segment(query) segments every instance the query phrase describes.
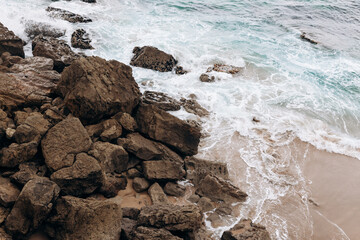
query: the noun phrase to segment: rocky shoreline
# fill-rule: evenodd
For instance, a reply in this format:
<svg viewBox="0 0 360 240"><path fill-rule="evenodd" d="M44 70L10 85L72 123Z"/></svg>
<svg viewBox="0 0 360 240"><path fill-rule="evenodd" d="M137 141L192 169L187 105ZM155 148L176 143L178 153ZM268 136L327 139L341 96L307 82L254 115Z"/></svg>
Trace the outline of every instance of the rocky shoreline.
<svg viewBox="0 0 360 240"><path fill-rule="evenodd" d="M213 239L205 224L204 212L210 213L209 221L215 225L225 216L234 215L234 204L241 207L241 203L246 201L246 194L228 181L227 165L196 158L201 135L201 124L197 122L186 122L166 112L182 108L202 118L210 113L196 102L195 98L176 100L163 93L151 92L141 93L132 73L132 67L114 60L109 61L95 56L82 56L73 52L66 42L53 37L43 35L41 30L33 31L32 49L34 57L25 58L22 40L4 26L0 24L0 189L0 239L137 239L197 239ZM134 47L131 65L162 72L173 71L177 74L187 74L174 57L154 47ZM261 226L254 224L249 219L244 219L222 235L221 239L270 239L269 233ZM63 18L71 22L88 22L92 20L60 9L47 8L55 17ZM79 30L71 39L72 47L88 48L92 47L83 30ZM217 65L206 72L217 71L235 74L242 70L232 66ZM216 79L203 76L208 82Z"/></svg>

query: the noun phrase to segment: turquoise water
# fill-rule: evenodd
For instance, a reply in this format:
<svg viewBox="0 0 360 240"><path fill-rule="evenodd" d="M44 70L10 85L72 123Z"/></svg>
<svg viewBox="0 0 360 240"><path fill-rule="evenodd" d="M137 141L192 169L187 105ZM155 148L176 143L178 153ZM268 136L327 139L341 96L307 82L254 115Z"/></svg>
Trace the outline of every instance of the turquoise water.
<svg viewBox="0 0 360 240"><path fill-rule="evenodd" d="M90 33L95 49L85 53L129 63L135 46L152 45L174 55L189 73L180 77L172 73L160 73L145 69L133 68L135 78L140 84L142 90L159 90L178 98L195 93L200 103L212 113L209 117L200 119L183 111L174 114L180 117L203 121L203 132L207 137L202 141L199 155L227 162L231 168L234 179L241 179L239 185L244 182L250 197L242 216L250 217L270 228L273 239L310 239L312 228L307 203L295 198L296 206L303 213L290 217L285 213L278 212L269 206L282 204L280 198L298 195L307 196L306 183L298 163L293 157L274 159L270 152L298 138L320 149L348 155L360 159L360 1L313 0L221 1L209 0L205 1L145 0L122 1L118 0L98 0L97 4L89 4L78 1L64 1L52 2L48 0L0 0L0 8L4 14L0 14L0 21L25 39L24 26L27 20L45 22L66 30L65 40L69 40L72 32L80 26ZM237 76L218 73L220 80L214 83L202 83L197 79L213 63L222 63L245 67L244 73ZM89 16L94 22L86 24L73 24L49 18L44 9L49 5ZM300 34L304 31L320 44L314 45L300 39ZM241 158L247 164L245 169L236 168ZM242 137L241 144L233 140L238 135ZM254 116L260 120L259 125L251 120ZM286 169L287 174L280 173L279 169ZM27 54L32 55L28 44ZM348 239L342 235L338 239Z"/></svg>

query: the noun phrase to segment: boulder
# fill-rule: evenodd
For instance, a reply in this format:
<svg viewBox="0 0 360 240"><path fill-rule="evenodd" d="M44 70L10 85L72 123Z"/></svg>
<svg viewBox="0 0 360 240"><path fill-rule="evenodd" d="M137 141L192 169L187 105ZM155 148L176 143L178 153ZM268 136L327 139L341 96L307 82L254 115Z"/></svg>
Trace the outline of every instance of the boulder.
<svg viewBox="0 0 360 240"><path fill-rule="evenodd" d="M142 136L138 133L133 133L128 135L127 135L126 139L123 145L123 146L128 152L132 153L139 158L145 160L159 159L162 157L162 153L157 147L157 143L147 139Z"/></svg>
<svg viewBox="0 0 360 240"><path fill-rule="evenodd" d="M208 74L201 74L201 76L199 78L201 82L215 82L215 77L213 76L210 77Z"/></svg>
<svg viewBox="0 0 360 240"><path fill-rule="evenodd" d="M4 53L4 52L8 52L12 55L20 56L21 57L25 57L23 46L24 45L22 40L18 37L11 31L2 24L0 22L0 55Z"/></svg>
<svg viewBox="0 0 360 240"><path fill-rule="evenodd" d="M159 108L165 111L177 111L181 109L181 103L175 99L170 97L166 94L161 92L149 91L145 91L142 100L143 103L156 105Z"/></svg>
<svg viewBox="0 0 360 240"><path fill-rule="evenodd" d="M83 121L88 123L92 123L104 118L104 117L114 115L120 111L124 112L131 113L134 108L140 101L140 92L138 86L133 77L131 67L116 61L107 61L98 57L87 57L75 61L70 67L66 68L62 74L57 90L64 98L65 104L72 113Z"/></svg>
<svg viewBox="0 0 360 240"><path fill-rule="evenodd" d="M30 39L32 39L39 35L42 35L48 37L52 37L57 38L61 37L65 35L66 30L55 27L47 23L43 22L39 22L31 21L32 20L25 22L25 32Z"/></svg>
<svg viewBox="0 0 360 240"><path fill-rule="evenodd" d="M222 179L214 175L207 175L204 179L200 181L198 188L196 192L198 195L210 198L213 201L221 201L227 203L232 203L243 202L246 200L247 194L243 192L238 188L233 185L229 182Z"/></svg>
<svg viewBox="0 0 360 240"><path fill-rule="evenodd" d="M69 117L57 124L49 130L44 138L42 139L41 144L42 150L46 165L48 166L51 171L56 171L64 167L68 167L72 165L74 161L74 155L75 155L81 152L86 152L90 150L92 142L86 130L81 123L79 119L73 117Z"/></svg>
<svg viewBox="0 0 360 240"><path fill-rule="evenodd" d="M119 240L120 238L122 218L122 210L120 205L120 201L112 200L113 199L105 200L83 199L69 196L65 196L57 201L53 217L48 220L49 224L49 229L53 228L53 231L49 232L51 239L58 240L97 240L101 239L108 240Z"/></svg>
<svg viewBox="0 0 360 240"><path fill-rule="evenodd" d="M180 238L171 234L172 233L165 229L154 228L146 227L138 226L140 227L137 227L134 233L134 240L164 240L162 239L171 240L180 240L183 238Z"/></svg>
<svg viewBox="0 0 360 240"><path fill-rule="evenodd" d="M126 207L121 209L123 210L123 217L126 218L132 219L135 220L137 219L140 212L140 210L136 208Z"/></svg>
<svg viewBox="0 0 360 240"><path fill-rule="evenodd" d="M188 73L188 71L184 70L182 66L176 66L175 71L176 74L179 75L183 75Z"/></svg>
<svg viewBox="0 0 360 240"><path fill-rule="evenodd" d="M226 73L231 74L236 74L242 71L244 69L241 67L236 67L231 65L219 64L214 64L214 66L207 69L207 72L209 72L213 71Z"/></svg>
<svg viewBox="0 0 360 240"><path fill-rule="evenodd" d="M127 183L127 179L125 176L118 174L106 174L106 176L103 184L99 191L102 194L106 197L109 198L115 197L118 193L121 189L122 190L126 189Z"/></svg>
<svg viewBox="0 0 360 240"><path fill-rule="evenodd" d="M137 169L136 168L132 168L128 170L127 173L127 177L131 179L138 177L142 177L142 173Z"/></svg>
<svg viewBox="0 0 360 240"><path fill-rule="evenodd" d="M60 76L56 71L53 71L54 66L54 62L51 58L43 57L27 57L29 58L22 59L10 68L11 72L18 73L30 71L36 72L47 73L47 74L56 76L56 79L59 80Z"/></svg>
<svg viewBox="0 0 360 240"><path fill-rule="evenodd" d="M141 47L143 48L135 47L133 50L134 55L130 63L132 65L138 67L146 68L162 72L166 72L170 71L174 68L177 63L177 62L173 56L162 51L154 47L148 46Z"/></svg>
<svg viewBox="0 0 360 240"><path fill-rule="evenodd" d="M120 239L123 240L130 240L134 239L134 231L136 230L137 224L136 220L131 219L127 218L126 219L124 215L123 217L122 222L122 227L121 235Z"/></svg>
<svg viewBox="0 0 360 240"><path fill-rule="evenodd" d="M215 207L215 206L209 198L205 197L201 197L197 203L197 204L200 208L202 212L207 212L214 209Z"/></svg>
<svg viewBox="0 0 360 240"><path fill-rule="evenodd" d="M249 219L242 219L239 223L229 230L224 232L221 238L221 240L241 240L245 239L250 240L271 240L269 233L266 230L263 226L255 224Z"/></svg>
<svg viewBox="0 0 360 240"><path fill-rule="evenodd" d="M6 178L0 177L0 204L5 207L10 207L14 204L20 193L19 189L13 184L12 184L8 178Z"/></svg>
<svg viewBox="0 0 360 240"><path fill-rule="evenodd" d="M138 128L135 120L130 114L126 113L123 113L121 112L117 114L112 117L117 120L122 126L126 131L130 132L134 132Z"/></svg>
<svg viewBox="0 0 360 240"><path fill-rule="evenodd" d="M50 176L51 180L58 184L64 194L69 195L78 196L82 196L87 195L92 193L103 185L105 180L105 176L98 161L85 153L80 153L76 155L76 160L72 166L63 168L57 171Z"/></svg>
<svg viewBox="0 0 360 240"><path fill-rule="evenodd" d="M128 154L124 149L123 147L114 144L102 142L96 142L93 146L93 151L89 152L100 162L103 170L107 173L115 173L113 172L120 173L126 171L127 169L128 160L129 160Z"/></svg>
<svg viewBox="0 0 360 240"><path fill-rule="evenodd" d="M169 203L168 199L166 195L161 187L158 183L154 183L148 190L148 193L150 197L153 204L165 204Z"/></svg>
<svg viewBox="0 0 360 240"><path fill-rule="evenodd" d="M20 144L13 143L8 147L3 148L0 152L0 167L7 167L11 168L15 167L21 163L25 162L33 158L37 152L38 148L38 143L34 141L32 141L32 142Z"/></svg>
<svg viewBox="0 0 360 240"><path fill-rule="evenodd" d="M51 37L46 37L39 35L33 39L32 44L32 51L34 56L38 56L50 58L54 61L54 70L59 71L57 72L62 72L65 67L69 65L80 56L73 52L70 47L65 41L61 40Z"/></svg>
<svg viewBox="0 0 360 240"><path fill-rule="evenodd" d="M145 179L143 178L135 177L133 181L133 185L132 185L134 190L139 193L145 191L150 187L150 183Z"/></svg>
<svg viewBox="0 0 360 240"><path fill-rule="evenodd" d="M192 99L188 99L182 98L180 100L182 105L187 112L194 114L200 117L208 116L209 114L209 112L199 104L196 100Z"/></svg>
<svg viewBox="0 0 360 240"><path fill-rule="evenodd" d="M84 29L78 29L74 31L71 37L71 46L75 48L86 49L93 49L93 47L91 45L91 40L88 35Z"/></svg>
<svg viewBox="0 0 360 240"><path fill-rule="evenodd" d="M19 171L10 176L11 181L23 186L29 181L36 178L44 177L47 171L47 170L46 166L33 162L26 162L19 165Z"/></svg>
<svg viewBox="0 0 360 240"><path fill-rule="evenodd" d="M199 141L201 136L200 129L196 127L194 127L172 115L160 109L155 106L151 105L140 104L140 105L136 113L136 120L138 124L139 128L142 133L147 135L151 138L157 140L174 148L178 151L185 155L194 155L197 153Z"/></svg>
<svg viewBox="0 0 360 240"><path fill-rule="evenodd" d="M39 228L43 222L48 216L59 194L60 189L55 183L51 181L46 178L39 178L30 181L25 185L20 194L14 206L6 220L5 225L7 230L13 234L18 235L23 235L27 234L31 230Z"/></svg>
<svg viewBox="0 0 360 240"><path fill-rule="evenodd" d="M164 190L164 192L168 195L177 197L181 197L185 195L186 189L186 187L182 185L173 182L169 182L165 185Z"/></svg>
<svg viewBox="0 0 360 240"><path fill-rule="evenodd" d="M83 23L92 22L92 20L90 18L73 13L69 11L57 8L52 7L48 7L45 11L49 12L51 17L58 18L65 20L72 23Z"/></svg>
<svg viewBox="0 0 360 240"><path fill-rule="evenodd" d="M115 139L120 137L122 134L122 127L118 121L114 119L107 119L97 124L91 125L86 126L86 130L88 131L89 136L93 139L101 138L101 140L106 141L111 141Z"/></svg>
<svg viewBox="0 0 360 240"><path fill-rule="evenodd" d="M170 231L193 231L199 229L202 223L202 214L198 206L192 205L187 205L181 206L169 204L153 204L155 205L144 207L142 208L138 217L138 225L142 226L146 226L160 228L164 228Z"/></svg>
<svg viewBox="0 0 360 240"><path fill-rule="evenodd" d="M175 162L164 160L155 160L153 161L144 161L142 164L143 168L143 172L146 178L152 180L179 180L183 179L185 175L185 171L183 168L183 164L179 163L180 162Z"/></svg>

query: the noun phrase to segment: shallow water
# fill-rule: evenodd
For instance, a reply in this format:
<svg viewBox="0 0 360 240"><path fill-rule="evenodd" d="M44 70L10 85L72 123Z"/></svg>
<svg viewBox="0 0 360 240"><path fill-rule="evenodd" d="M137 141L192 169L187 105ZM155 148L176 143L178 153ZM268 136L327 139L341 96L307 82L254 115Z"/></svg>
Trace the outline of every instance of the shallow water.
<svg viewBox="0 0 360 240"><path fill-rule="evenodd" d="M49 0L0 0L0 21L26 40L24 25L29 20L45 22L66 30L64 39L68 40L75 29L81 27L90 33L95 49L85 53L129 63L135 46L153 45L175 56L183 67L191 72L180 77L172 73L160 73L145 69L133 68L135 79L139 82L151 81L142 90L160 90L178 98L192 93L196 94L200 103L211 112L210 116L203 119L203 132L208 136L202 140L199 155L212 159L227 162L231 168L233 181L248 192L250 198L240 214L266 225L274 239L310 239L313 233L313 222L307 200L311 194L301 166L306 156L298 156L288 147L297 138L318 148L360 159L360 5L358 1L308 0L289 1L281 0L267 1L255 0L249 1L228 0L224 1L206 0L134 0L130 1L110 0L98 0L98 4L89 4L74 0L53 2ZM244 71L237 76L218 74L220 80L214 83L201 83L198 78L213 63L223 63L244 67ZM44 10L49 5L89 16L94 22L85 24L74 24L49 18ZM313 45L299 38L303 30L320 44ZM174 114L180 117L198 119L192 115L181 111ZM347 239L343 233L334 234L334 239ZM27 56L31 55L30 43L27 47ZM253 117L259 119L260 123L252 122ZM283 209L293 209L291 214Z"/></svg>

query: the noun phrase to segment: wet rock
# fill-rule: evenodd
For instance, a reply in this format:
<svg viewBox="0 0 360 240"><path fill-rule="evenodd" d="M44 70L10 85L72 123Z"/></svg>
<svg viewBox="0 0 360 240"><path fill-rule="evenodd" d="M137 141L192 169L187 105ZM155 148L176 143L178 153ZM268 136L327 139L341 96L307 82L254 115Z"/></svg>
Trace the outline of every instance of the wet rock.
<svg viewBox="0 0 360 240"><path fill-rule="evenodd" d="M130 114L126 113L119 113L113 116L113 118L117 120L122 126L124 129L130 132L134 132L138 128L135 120Z"/></svg>
<svg viewBox="0 0 360 240"><path fill-rule="evenodd" d="M126 208L122 208L123 213L123 217L126 218L132 219L135 220L137 219L140 212L140 210L136 208L124 207Z"/></svg>
<svg viewBox="0 0 360 240"><path fill-rule="evenodd" d="M215 82L215 77L213 76L210 77L208 74L201 74L200 78L199 78L201 82Z"/></svg>
<svg viewBox="0 0 360 240"><path fill-rule="evenodd" d="M65 195L82 196L87 195L92 193L99 188L104 184L105 178L100 165L97 160L90 156L85 153L81 153L76 155L76 160L72 166L63 168L57 171L50 176L51 180L58 184Z"/></svg>
<svg viewBox="0 0 360 240"><path fill-rule="evenodd" d="M302 33L300 36L301 39L308 42L312 44L316 44L314 45L318 44L318 42L310 38L307 33L303 32Z"/></svg>
<svg viewBox="0 0 360 240"><path fill-rule="evenodd" d="M207 69L207 72L215 71L218 72L222 72L230 74L236 74L241 72L243 68L241 67L236 67L231 65L219 64L214 64L214 66Z"/></svg>
<svg viewBox="0 0 360 240"><path fill-rule="evenodd" d="M196 194L192 194L187 200L193 203L196 203L200 200L200 196Z"/></svg>
<svg viewBox="0 0 360 240"><path fill-rule="evenodd" d="M154 180L182 180L185 175L185 171L182 164L178 162L174 162L165 160L156 160L152 161L145 161L142 163L143 171L144 174L147 179Z"/></svg>
<svg viewBox="0 0 360 240"><path fill-rule="evenodd" d="M72 23L83 23L92 22L92 20L90 18L73 13L69 11L57 8L52 7L48 7L45 11L49 12L51 17L58 18L65 20Z"/></svg>
<svg viewBox="0 0 360 240"><path fill-rule="evenodd" d="M142 96L142 101L147 104L151 104L155 105L159 108L165 111L176 111L180 110L181 106L180 102L168 96L167 94L159 92L151 91L145 91L143 97Z"/></svg>
<svg viewBox="0 0 360 240"><path fill-rule="evenodd" d="M227 231L224 232L221 238L221 240L240 240L244 239L255 240L269 240L271 239L269 234L266 230L265 227L255 224L249 219L243 219L231 229Z"/></svg>
<svg viewBox="0 0 360 240"><path fill-rule="evenodd" d="M104 200L82 199L69 196L65 196L57 201L55 209L54 216L49 219L49 229L53 228L53 232L49 232L50 237L55 240L69 240L73 239L84 240L97 240L101 239L112 240L119 240L120 238L122 218L122 212L120 202L112 199Z"/></svg>
<svg viewBox="0 0 360 240"><path fill-rule="evenodd" d="M38 144L37 142L30 142L28 143L18 144L14 143L9 146L10 147L3 148L0 152L0 167L8 167L10 168L15 167L21 163L25 162L33 158L37 152Z"/></svg>
<svg viewBox="0 0 360 240"><path fill-rule="evenodd" d="M125 176L117 174L107 174L105 178L105 180L102 186L99 191L106 197L109 198L115 197L118 193L120 190L124 190L126 188L127 184L127 180Z"/></svg>
<svg viewBox="0 0 360 240"><path fill-rule="evenodd" d="M12 55L23 57L25 57L24 51L23 48L23 41L18 37L11 31L2 24L0 22L0 55L5 52L9 52Z"/></svg>
<svg viewBox="0 0 360 240"><path fill-rule="evenodd" d="M142 208L138 217L138 225L145 226L160 228L164 228L170 231L193 231L199 229L202 223L202 214L198 206L192 205L188 205L180 206L168 204L155 204L155 205L144 207Z"/></svg>
<svg viewBox="0 0 360 240"><path fill-rule="evenodd" d="M147 190L150 186L150 184L146 179L137 177L133 179L133 185L132 185L134 190L139 193Z"/></svg>
<svg viewBox="0 0 360 240"><path fill-rule="evenodd" d="M187 112L197 115L201 117L208 116L209 114L209 112L199 104L196 100L192 99L189 99L181 98L181 100L180 100L182 105Z"/></svg>
<svg viewBox="0 0 360 240"><path fill-rule="evenodd" d="M78 119L73 117L69 117L56 125L49 130L46 135L41 142L42 151L44 156L46 165L53 171L59 170L64 167L68 167L72 165L74 161L74 155L81 152L85 152L89 151L91 146L92 142L86 130Z"/></svg>
<svg viewBox="0 0 360 240"><path fill-rule="evenodd" d="M177 183L172 182L168 182L165 186L164 188L164 192L168 195L177 197L181 197L185 195L186 189L186 187L181 185Z"/></svg>
<svg viewBox="0 0 360 240"><path fill-rule="evenodd" d="M36 178L43 177L44 177L47 171L47 170L46 166L33 162L27 162L19 165L19 171L10 176L11 181L12 181L22 186L26 184L29 181Z"/></svg>
<svg viewBox="0 0 360 240"><path fill-rule="evenodd" d="M46 57L52 59L54 62L54 70L59 71L57 72L62 72L65 67L70 65L73 61L79 58L79 55L73 52L70 47L65 41L61 40L51 37L46 37L39 35L33 39L32 44L32 51L34 56Z"/></svg>
<svg viewBox="0 0 360 240"><path fill-rule="evenodd" d="M10 207L14 204L20 193L19 189L13 184L12 184L8 178L6 178L0 177L0 204L5 207Z"/></svg>
<svg viewBox="0 0 360 240"><path fill-rule="evenodd" d="M209 198L213 201L220 201L228 203L240 202L244 202L246 200L247 194L243 192L239 189L227 181L224 180L216 176L212 175L207 175L204 179L200 181L198 189L196 191L197 195L204 196Z"/></svg>
<svg viewBox="0 0 360 240"><path fill-rule="evenodd" d="M133 50L134 55L130 63L131 65L139 67L146 68L162 72L172 71L172 69L176 66L177 62L172 55L166 53L154 47L148 46L141 47L143 48L135 47Z"/></svg>
<svg viewBox="0 0 360 240"><path fill-rule="evenodd" d="M177 66L175 69L175 73L179 75L183 75L189 72L185 70L184 70L182 66Z"/></svg>
<svg viewBox="0 0 360 240"><path fill-rule="evenodd" d="M25 32L30 39L32 39L39 35L42 35L48 37L52 37L57 38L61 37L65 35L66 30L61 29L53 26L49 24L43 22L27 21L25 24Z"/></svg>
<svg viewBox="0 0 360 240"><path fill-rule="evenodd" d="M119 173L123 172L127 170L128 158L129 160L128 154L124 149L123 147L114 144L102 142L95 142L93 148L95 150L90 153L97 159L98 159L104 171L108 173L112 173L114 172Z"/></svg>
<svg viewBox="0 0 360 240"><path fill-rule="evenodd" d="M201 136L200 129L191 126L184 121L179 119L164 111L154 106L150 105L140 104L140 105L136 113L136 118L139 128L141 132L147 135L151 138L157 140L174 148L180 152L186 155L195 155L197 152L199 142Z"/></svg>
<svg viewBox="0 0 360 240"><path fill-rule="evenodd" d="M214 209L215 206L214 205L210 199L206 197L201 197L197 203L197 204L203 212L206 212L211 210Z"/></svg>
<svg viewBox="0 0 360 240"><path fill-rule="evenodd" d="M91 123L115 114L120 111L124 112L131 113L134 108L140 101L140 92L138 86L133 77L131 67L116 61L107 61L98 57L87 57L75 61L70 67L66 68L62 74L58 87L58 91L64 98L65 104L70 111L84 122Z"/></svg>
<svg viewBox="0 0 360 240"><path fill-rule="evenodd" d="M148 190L148 193L150 197L153 204L165 204L169 203L168 199L166 195L161 187L158 183L154 183Z"/></svg>
<svg viewBox="0 0 360 240"><path fill-rule="evenodd" d="M71 46L75 48L86 49L93 49L92 45L91 44L91 40L88 35L84 29L78 29L74 31L71 37Z"/></svg>
<svg viewBox="0 0 360 240"><path fill-rule="evenodd" d="M123 145L126 150L131 153L132 153L139 158L145 160L160 159L162 156L162 152L157 148L157 144L154 142L145 138L138 133L133 133L128 135L127 134L126 140Z"/></svg>
<svg viewBox="0 0 360 240"><path fill-rule="evenodd" d="M134 231L135 231L137 226L137 222L134 220L127 218L126 219L123 215L122 223L122 227L121 235L120 239L123 240L123 239L126 240L134 239Z"/></svg>
<svg viewBox="0 0 360 240"><path fill-rule="evenodd" d="M6 220L5 225L7 230L12 233L16 235L24 235L33 229L40 227L43 222L47 217L52 209L54 203L59 195L60 189L55 183L51 181L46 178L38 178L30 181L25 185L20 194L14 206Z"/></svg>
<svg viewBox="0 0 360 240"><path fill-rule="evenodd" d="M135 237L133 238L136 240L159 240L163 239L172 240L180 240L183 238L180 238L171 234L172 233L167 230L163 229L155 228L144 227L140 226L141 227L137 227L136 231L134 233Z"/></svg>

